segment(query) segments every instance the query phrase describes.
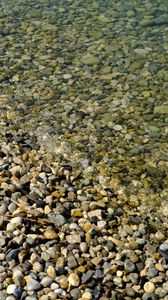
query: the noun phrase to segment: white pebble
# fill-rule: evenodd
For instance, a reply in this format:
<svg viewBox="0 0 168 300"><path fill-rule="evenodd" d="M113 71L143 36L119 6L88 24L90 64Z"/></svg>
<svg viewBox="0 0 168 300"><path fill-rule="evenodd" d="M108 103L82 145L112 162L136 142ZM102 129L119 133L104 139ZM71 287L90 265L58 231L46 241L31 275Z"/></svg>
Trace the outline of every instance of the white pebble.
<svg viewBox="0 0 168 300"><path fill-rule="evenodd" d="M6 290L6 293L9 295L15 294L14 293L17 288L18 287L14 284L10 284L10 286L9 284Z"/></svg>

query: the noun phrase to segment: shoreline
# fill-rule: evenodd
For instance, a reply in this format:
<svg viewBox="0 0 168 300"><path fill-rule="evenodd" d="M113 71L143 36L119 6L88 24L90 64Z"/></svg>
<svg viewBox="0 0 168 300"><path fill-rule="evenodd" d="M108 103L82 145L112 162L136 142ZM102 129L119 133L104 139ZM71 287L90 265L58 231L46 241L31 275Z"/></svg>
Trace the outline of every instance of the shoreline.
<svg viewBox="0 0 168 300"><path fill-rule="evenodd" d="M47 154L35 144L33 144L28 136L15 135L7 129L6 136L1 137L1 149L0 154L1 158L0 171L1 189L0 196L1 200L0 213L1 225L0 238L1 251L0 258L0 270L1 286L0 295L6 299L38 299L42 300L53 299L99 299L103 300L114 299L161 299L160 294L164 294L163 300L168 298L168 267L166 263L168 246L168 242L165 232L151 227L150 214L144 215L137 209L126 210L126 204L120 194L115 194L111 189L103 189L98 182L92 182L83 178L78 165L78 174L73 166L61 160L51 161L51 157L46 161ZM156 221L155 215L152 223Z"/></svg>

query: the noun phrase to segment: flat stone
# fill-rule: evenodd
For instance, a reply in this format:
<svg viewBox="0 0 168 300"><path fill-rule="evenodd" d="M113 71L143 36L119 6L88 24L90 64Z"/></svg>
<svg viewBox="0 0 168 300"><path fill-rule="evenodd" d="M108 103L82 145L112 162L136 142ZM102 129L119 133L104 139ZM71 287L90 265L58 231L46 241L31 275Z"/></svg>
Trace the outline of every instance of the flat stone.
<svg viewBox="0 0 168 300"><path fill-rule="evenodd" d="M137 52L135 53L141 56L146 56L148 54L149 50L148 49L138 48L133 51Z"/></svg>
<svg viewBox="0 0 168 300"><path fill-rule="evenodd" d="M97 209L89 212L88 213L89 218L96 217L99 219L102 219L102 210L101 209Z"/></svg>
<svg viewBox="0 0 168 300"><path fill-rule="evenodd" d="M67 242L70 244L80 243L81 241L81 236L78 234L73 234L71 235L67 235L66 238Z"/></svg>
<svg viewBox="0 0 168 300"><path fill-rule="evenodd" d="M100 59L96 56L89 54L85 55L84 55L81 60L84 64L90 65L94 65L99 63L100 61Z"/></svg>
<svg viewBox="0 0 168 300"><path fill-rule="evenodd" d="M161 105L159 106L155 106L154 109L154 113L163 114L168 114L168 105Z"/></svg>
<svg viewBox="0 0 168 300"><path fill-rule="evenodd" d="M93 271L92 270L88 270L85 274L82 275L82 279L80 280L82 280L82 284L89 282L91 280L93 273Z"/></svg>

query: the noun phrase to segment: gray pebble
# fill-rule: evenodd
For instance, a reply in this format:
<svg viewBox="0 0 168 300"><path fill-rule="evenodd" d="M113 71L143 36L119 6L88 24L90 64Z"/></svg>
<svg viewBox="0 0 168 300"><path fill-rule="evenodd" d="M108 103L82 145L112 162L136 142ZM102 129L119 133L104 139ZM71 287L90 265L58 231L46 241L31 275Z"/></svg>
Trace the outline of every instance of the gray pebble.
<svg viewBox="0 0 168 300"><path fill-rule="evenodd" d="M47 287L51 285L53 281L49 276L45 276L45 278L44 276L40 283L43 287Z"/></svg>
<svg viewBox="0 0 168 300"><path fill-rule="evenodd" d="M152 293L144 293L142 297L142 300L158 300L158 296L156 294Z"/></svg>
<svg viewBox="0 0 168 300"><path fill-rule="evenodd" d="M124 263L124 269L128 272L133 272L135 269L135 265L130 259L126 259Z"/></svg>
<svg viewBox="0 0 168 300"><path fill-rule="evenodd" d="M26 291L35 291L39 289L40 287L40 283L36 280L32 278L30 278L27 283L26 289L28 290Z"/></svg>
<svg viewBox="0 0 168 300"><path fill-rule="evenodd" d="M71 290L70 293L71 297L74 299L79 299L81 297L81 293L79 289L77 288L75 288Z"/></svg>
<svg viewBox="0 0 168 300"><path fill-rule="evenodd" d="M147 276L150 278L156 277L158 274L158 270L156 268L152 267L148 269Z"/></svg>
<svg viewBox="0 0 168 300"><path fill-rule="evenodd" d="M82 279L82 284L89 282L91 280L93 273L93 271L89 270L84 274L83 273L82 278L81 281Z"/></svg>

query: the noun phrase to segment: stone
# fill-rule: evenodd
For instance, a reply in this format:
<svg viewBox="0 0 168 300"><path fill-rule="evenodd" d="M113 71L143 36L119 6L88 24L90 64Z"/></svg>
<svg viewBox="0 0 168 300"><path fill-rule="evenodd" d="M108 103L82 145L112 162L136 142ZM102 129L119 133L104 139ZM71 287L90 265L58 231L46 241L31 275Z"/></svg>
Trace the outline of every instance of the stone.
<svg viewBox="0 0 168 300"><path fill-rule="evenodd" d="M67 280L66 276L62 275L59 281L60 287L63 289L67 289L68 287L68 278Z"/></svg>
<svg viewBox="0 0 168 300"><path fill-rule="evenodd" d="M134 271L135 269L135 265L130 259L126 259L124 262L124 269L128 272L130 273Z"/></svg>
<svg viewBox="0 0 168 300"><path fill-rule="evenodd" d="M75 288L71 290L70 293L71 297L74 299L79 299L81 297L81 293L79 289L77 288Z"/></svg>
<svg viewBox="0 0 168 300"><path fill-rule="evenodd" d="M67 234L66 239L69 244L76 244L77 242L77 244L81 242L81 238L80 234L71 234L73 235L68 235Z"/></svg>
<svg viewBox="0 0 168 300"><path fill-rule="evenodd" d="M82 299L85 300L91 300L92 299L92 295L91 292L87 292L87 291L82 294Z"/></svg>
<svg viewBox="0 0 168 300"><path fill-rule="evenodd" d="M102 210L101 209L97 209L89 212L88 213L89 218L96 217L100 220L102 219Z"/></svg>
<svg viewBox="0 0 168 300"><path fill-rule="evenodd" d="M9 296L9 294L12 295L16 292L15 291L17 288L16 284L10 284L9 286L8 284L6 291Z"/></svg>
<svg viewBox="0 0 168 300"><path fill-rule="evenodd" d="M50 278L54 279L56 276L56 271L54 267L52 266L48 266L47 270L47 274Z"/></svg>
<svg viewBox="0 0 168 300"><path fill-rule="evenodd" d="M40 283L43 287L47 287L51 285L53 280L51 280L53 279L48 276L44 276L46 277L43 277Z"/></svg>
<svg viewBox="0 0 168 300"><path fill-rule="evenodd" d="M87 252L88 246L86 242L81 242L80 245L80 249L82 253L83 253Z"/></svg>
<svg viewBox="0 0 168 300"><path fill-rule="evenodd" d="M153 293L155 291L155 287L154 283L153 283L149 281L150 282L146 282L143 287L145 292L148 293Z"/></svg>
<svg viewBox="0 0 168 300"><path fill-rule="evenodd" d="M168 105L158 105L160 106L155 106L154 109L154 113L157 114L168 114Z"/></svg>
<svg viewBox="0 0 168 300"><path fill-rule="evenodd" d="M82 284L84 284L90 281L93 275L93 271L92 270L88 270L87 272L82 275L82 279L80 280L82 280Z"/></svg>
<svg viewBox="0 0 168 300"><path fill-rule="evenodd" d="M44 232L44 238L51 240L55 239L59 236L58 235L55 231L56 230L50 229L46 229Z"/></svg>
<svg viewBox="0 0 168 300"><path fill-rule="evenodd" d="M43 271L43 267L41 263L40 262L37 262L33 263L33 270L38 273Z"/></svg>
<svg viewBox="0 0 168 300"><path fill-rule="evenodd" d="M81 58L81 60L82 62L87 65L91 65L91 66L99 63L100 61L100 59L96 56L89 54L85 55Z"/></svg>
<svg viewBox="0 0 168 300"><path fill-rule="evenodd" d="M78 264L75 257L73 255L69 255L71 256L68 256L68 267L72 269L78 266Z"/></svg>
<svg viewBox="0 0 168 300"><path fill-rule="evenodd" d="M25 276L24 279L25 279L27 284L26 286L26 290L29 291L35 291L40 289L40 283L36 280L32 278L30 277L32 276Z"/></svg>
<svg viewBox="0 0 168 300"><path fill-rule="evenodd" d="M144 57L148 54L149 50L147 49L139 48L137 48L133 51L135 51L135 53L141 56L145 56Z"/></svg>
<svg viewBox="0 0 168 300"><path fill-rule="evenodd" d="M71 287L72 286L78 287L80 283L80 279L78 275L75 273L71 273L68 278L68 281Z"/></svg>
<svg viewBox="0 0 168 300"><path fill-rule="evenodd" d="M14 283L18 286L23 286L24 282L24 278L22 277L24 277L22 272L21 271L16 269L16 270L13 271L13 276L12 276Z"/></svg>

